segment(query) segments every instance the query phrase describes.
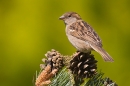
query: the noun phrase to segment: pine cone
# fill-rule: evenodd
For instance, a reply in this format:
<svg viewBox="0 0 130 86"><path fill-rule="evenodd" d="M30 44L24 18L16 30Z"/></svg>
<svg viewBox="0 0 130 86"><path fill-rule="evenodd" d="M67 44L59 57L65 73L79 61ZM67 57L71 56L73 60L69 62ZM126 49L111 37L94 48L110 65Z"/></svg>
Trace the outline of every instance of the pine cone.
<svg viewBox="0 0 130 86"><path fill-rule="evenodd" d="M61 54L57 51L53 49L52 50L47 52L45 55L47 58L46 60L45 58L41 61L45 62L45 66L49 64L50 66L51 64L52 71L54 69L58 69L62 68L64 64L63 63L63 59ZM41 68L44 69L44 65L41 64Z"/></svg>
<svg viewBox="0 0 130 86"><path fill-rule="evenodd" d="M96 65L97 62L94 57L91 53L85 53L79 52L81 53L77 52L79 53L77 56L77 53L73 55L73 58L70 62L70 67L69 68L72 72L72 73L77 75L81 78L90 78L94 75L96 74L97 64Z"/></svg>
<svg viewBox="0 0 130 86"><path fill-rule="evenodd" d="M109 78L106 78L104 82L103 81L104 85L105 86L119 86Z"/></svg>

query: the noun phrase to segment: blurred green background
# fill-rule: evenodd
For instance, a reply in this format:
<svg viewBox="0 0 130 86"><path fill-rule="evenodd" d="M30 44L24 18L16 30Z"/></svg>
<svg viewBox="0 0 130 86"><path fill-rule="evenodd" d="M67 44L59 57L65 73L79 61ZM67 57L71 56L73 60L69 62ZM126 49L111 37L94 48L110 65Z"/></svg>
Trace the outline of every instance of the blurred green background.
<svg viewBox="0 0 130 86"><path fill-rule="evenodd" d="M84 20L88 22L95 30L100 36L103 42L104 48L114 59L116 61L113 63L108 63L103 61L100 55L95 52L92 52L95 56L98 61L98 69L106 74L103 76L108 76L113 80L120 86L130 86L130 74L129 76L130 70L130 59L129 55L130 45L130 0L75 0L71 0L67 1L63 0L0 0L0 86L33 86L32 80L35 79L36 70L38 71L40 70L39 66L42 62L41 59L46 56L43 55L49 50L54 49L65 55L70 55L76 51L73 47L69 42L65 34L65 26L63 22L57 19L64 13L70 11L74 11L80 14Z"/></svg>

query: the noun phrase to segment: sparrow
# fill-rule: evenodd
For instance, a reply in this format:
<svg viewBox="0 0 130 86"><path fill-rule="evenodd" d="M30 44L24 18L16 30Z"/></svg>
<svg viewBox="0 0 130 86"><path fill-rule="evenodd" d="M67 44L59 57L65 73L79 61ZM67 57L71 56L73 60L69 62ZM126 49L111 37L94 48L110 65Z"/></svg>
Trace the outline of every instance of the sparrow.
<svg viewBox="0 0 130 86"><path fill-rule="evenodd" d="M79 14L78 14L75 12L68 12L64 14L58 19L65 21L64 22L66 27L65 32L66 30L66 34L69 40L74 47L80 52L87 53L92 51L93 50L97 52L101 55L105 62L106 61L112 62L114 61L110 55L102 48L102 42L100 38L96 32L94 30L87 22L83 21Z"/></svg>

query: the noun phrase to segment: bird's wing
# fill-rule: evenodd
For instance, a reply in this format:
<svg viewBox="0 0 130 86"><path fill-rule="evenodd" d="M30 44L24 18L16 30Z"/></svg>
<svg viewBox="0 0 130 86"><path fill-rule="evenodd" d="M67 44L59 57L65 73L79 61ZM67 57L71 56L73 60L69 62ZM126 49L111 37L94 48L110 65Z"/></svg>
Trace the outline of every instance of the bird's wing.
<svg viewBox="0 0 130 86"><path fill-rule="evenodd" d="M96 46L102 47L102 43L99 37L96 32L92 29L92 27L85 22L81 20L79 21L78 21L70 25L68 29L69 29L69 33L67 33L77 38L85 41L90 42L93 44L98 45Z"/></svg>

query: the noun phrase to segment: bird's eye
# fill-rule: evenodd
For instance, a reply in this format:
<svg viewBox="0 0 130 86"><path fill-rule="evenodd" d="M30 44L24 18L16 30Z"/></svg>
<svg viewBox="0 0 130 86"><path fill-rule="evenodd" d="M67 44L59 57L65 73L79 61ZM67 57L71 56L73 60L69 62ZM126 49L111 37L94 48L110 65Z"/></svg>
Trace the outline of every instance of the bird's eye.
<svg viewBox="0 0 130 86"><path fill-rule="evenodd" d="M71 15L67 16L70 17L71 17Z"/></svg>

